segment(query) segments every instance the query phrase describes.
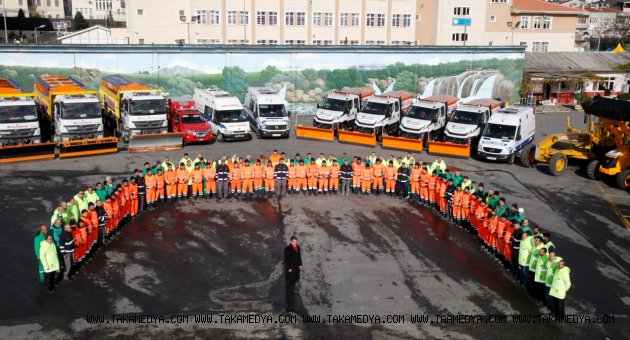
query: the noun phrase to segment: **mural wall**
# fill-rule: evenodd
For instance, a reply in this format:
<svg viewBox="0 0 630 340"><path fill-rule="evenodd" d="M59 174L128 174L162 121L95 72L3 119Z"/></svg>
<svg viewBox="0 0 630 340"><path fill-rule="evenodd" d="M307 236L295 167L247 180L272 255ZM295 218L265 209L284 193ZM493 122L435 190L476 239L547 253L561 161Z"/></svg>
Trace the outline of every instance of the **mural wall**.
<svg viewBox="0 0 630 340"><path fill-rule="evenodd" d="M36 77L42 74L74 76L96 91L102 76L117 73L126 74L162 88L173 97L192 95L194 87L217 87L233 93L242 99L248 87L267 85L277 88L288 87L287 101L298 104L319 102L327 91L375 83L383 90L395 80L394 89L410 91L424 97L439 94L448 94L463 98L501 98L508 101L517 101L523 74L523 53L477 53L469 48L456 54L452 51L445 53L384 53L374 49L344 53L334 52L289 52L273 53L273 48L253 52L235 53L66 53L0 53L0 77L11 77L28 90L32 90ZM296 105L296 109L306 106Z"/></svg>

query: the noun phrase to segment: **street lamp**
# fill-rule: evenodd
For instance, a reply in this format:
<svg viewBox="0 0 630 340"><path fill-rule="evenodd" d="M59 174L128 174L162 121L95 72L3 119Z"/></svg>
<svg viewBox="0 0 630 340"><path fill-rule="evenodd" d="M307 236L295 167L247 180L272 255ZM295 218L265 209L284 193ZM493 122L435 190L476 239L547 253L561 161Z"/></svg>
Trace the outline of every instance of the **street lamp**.
<svg viewBox="0 0 630 340"><path fill-rule="evenodd" d="M38 44L38 39L37 30L40 29L45 28L45 25L41 25L37 27L36 27L34 31L35 31L35 44Z"/></svg>
<svg viewBox="0 0 630 340"><path fill-rule="evenodd" d="M5 43L7 44L9 43L8 38L8 30L6 18L6 8L5 1L2 1L3 11L4 28L5 38Z"/></svg>

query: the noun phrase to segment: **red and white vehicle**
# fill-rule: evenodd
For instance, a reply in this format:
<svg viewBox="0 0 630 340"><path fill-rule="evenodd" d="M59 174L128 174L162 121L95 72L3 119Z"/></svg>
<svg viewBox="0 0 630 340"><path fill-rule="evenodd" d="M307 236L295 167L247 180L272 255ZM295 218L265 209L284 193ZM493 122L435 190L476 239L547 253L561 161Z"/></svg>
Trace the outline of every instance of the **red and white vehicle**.
<svg viewBox="0 0 630 340"><path fill-rule="evenodd" d="M200 112L195 109L195 101L187 101L177 102L169 100L169 113L168 115L170 131L183 133L183 140L184 144L210 142L214 141L215 137L212 131L209 123Z"/></svg>

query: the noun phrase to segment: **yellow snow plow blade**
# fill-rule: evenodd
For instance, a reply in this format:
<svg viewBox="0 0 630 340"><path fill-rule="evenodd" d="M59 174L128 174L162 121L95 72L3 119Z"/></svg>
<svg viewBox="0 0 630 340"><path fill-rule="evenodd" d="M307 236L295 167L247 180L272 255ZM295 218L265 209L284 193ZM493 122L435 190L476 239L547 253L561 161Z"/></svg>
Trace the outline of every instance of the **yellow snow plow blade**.
<svg viewBox="0 0 630 340"><path fill-rule="evenodd" d="M156 151L178 150L183 148L183 133L160 133L156 134L132 135L130 138L128 149L129 153L136 153Z"/></svg>
<svg viewBox="0 0 630 340"><path fill-rule="evenodd" d="M315 140L334 141L334 131L332 130L318 128L309 126L301 125L296 125L296 138L301 139Z"/></svg>
<svg viewBox="0 0 630 340"><path fill-rule="evenodd" d="M421 152L423 149L423 141L418 139L411 139L402 137L382 136L382 148L389 149Z"/></svg>
<svg viewBox="0 0 630 340"><path fill-rule="evenodd" d="M79 140L70 141L66 141L59 143L59 158L79 157L112 153L118 153L118 139L114 137L109 137L107 138L99 138Z"/></svg>
<svg viewBox="0 0 630 340"><path fill-rule="evenodd" d="M338 139L340 143L356 144L361 145L365 145L375 147L376 145L376 135L372 134L368 134L341 130L338 130Z"/></svg>
<svg viewBox="0 0 630 340"><path fill-rule="evenodd" d="M438 155L454 157L461 158L469 158L471 149L470 150L470 145L460 144L447 142L429 141L428 148L428 152L433 155Z"/></svg>
<svg viewBox="0 0 630 340"><path fill-rule="evenodd" d="M8 163L29 161L36 160L55 159L55 154L56 144L51 142L47 143L26 144L7 146L0 146L0 163Z"/></svg>

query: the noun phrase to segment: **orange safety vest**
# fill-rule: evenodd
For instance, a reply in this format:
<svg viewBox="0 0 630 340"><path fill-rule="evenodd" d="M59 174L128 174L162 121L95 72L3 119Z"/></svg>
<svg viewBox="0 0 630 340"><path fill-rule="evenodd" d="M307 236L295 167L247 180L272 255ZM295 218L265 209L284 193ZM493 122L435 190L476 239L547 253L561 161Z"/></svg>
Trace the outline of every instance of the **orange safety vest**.
<svg viewBox="0 0 630 340"><path fill-rule="evenodd" d="M414 182L419 182L421 177L421 170L419 169L413 168L411 171L411 180Z"/></svg>
<svg viewBox="0 0 630 340"><path fill-rule="evenodd" d="M336 165L338 166L331 166L330 169L330 178L338 178L339 176L340 170L340 166Z"/></svg>
<svg viewBox="0 0 630 340"><path fill-rule="evenodd" d="M281 156L282 155L275 154L273 154L269 156L269 160L274 166L278 164L280 160Z"/></svg>
<svg viewBox="0 0 630 340"><path fill-rule="evenodd" d="M230 176L230 180L233 181L237 181L241 179L241 177L240 168L235 168L232 172L231 170L229 174Z"/></svg>
<svg viewBox="0 0 630 340"><path fill-rule="evenodd" d="M253 178L258 179L262 179L264 175L265 169L262 165L255 165L253 168Z"/></svg>
<svg viewBox="0 0 630 340"><path fill-rule="evenodd" d="M146 176L145 179L145 184L147 189L155 189L157 185L156 178L152 175L150 176Z"/></svg>
<svg viewBox="0 0 630 340"><path fill-rule="evenodd" d="M373 177L373 173L372 169L368 168L366 168L362 170L361 176L361 180L364 181L371 181Z"/></svg>
<svg viewBox="0 0 630 340"><path fill-rule="evenodd" d="M386 179L389 180L396 180L397 178L397 170L396 168L392 166L388 166L386 169Z"/></svg>
<svg viewBox="0 0 630 340"><path fill-rule="evenodd" d="M201 169L193 169L190 174L194 183L202 183L203 179L203 173Z"/></svg>
<svg viewBox="0 0 630 340"><path fill-rule="evenodd" d="M164 175L155 175L156 182L156 186L158 190L161 189L163 189L165 185L165 179Z"/></svg>
<svg viewBox="0 0 630 340"><path fill-rule="evenodd" d="M429 186L429 190L434 191L436 191L437 177L438 176L430 176L428 184Z"/></svg>
<svg viewBox="0 0 630 340"><path fill-rule="evenodd" d="M306 178L307 174L307 166L305 165L298 165L300 166L296 166L296 176L301 179Z"/></svg>
<svg viewBox="0 0 630 340"><path fill-rule="evenodd" d="M245 180L252 179L253 177L253 169L247 166L243 166L245 167L240 168L240 173L241 179Z"/></svg>
<svg viewBox="0 0 630 340"><path fill-rule="evenodd" d="M461 207L462 205L463 193L460 191L455 191L453 197L453 205Z"/></svg>
<svg viewBox="0 0 630 340"><path fill-rule="evenodd" d="M352 164L353 172L354 172L354 176L359 177L364 167L362 163L358 163L356 162Z"/></svg>
<svg viewBox="0 0 630 340"><path fill-rule="evenodd" d="M318 166L314 163L310 163L307 167L307 177L317 177L318 173Z"/></svg>
<svg viewBox="0 0 630 340"><path fill-rule="evenodd" d="M184 184L188 182L190 175L186 169L181 169L177 170L177 182L180 184Z"/></svg>
<svg viewBox="0 0 630 340"><path fill-rule="evenodd" d="M129 184L130 198L131 199L136 199L138 196L138 185L135 183L131 184Z"/></svg>
<svg viewBox="0 0 630 340"><path fill-rule="evenodd" d="M288 177L289 179L293 179L296 178L296 167L293 165L292 165L288 167Z"/></svg>
<svg viewBox="0 0 630 340"><path fill-rule="evenodd" d="M430 179L430 175L427 173L423 173L420 175L421 185L423 187L428 187L429 185Z"/></svg>
<svg viewBox="0 0 630 340"><path fill-rule="evenodd" d="M265 170L264 175L265 173L265 179L270 180L274 179L275 172L273 167L266 167Z"/></svg>
<svg viewBox="0 0 630 340"><path fill-rule="evenodd" d="M170 170L165 172L164 177L165 183L170 186L175 185L177 182L177 172L174 170Z"/></svg>
<svg viewBox="0 0 630 340"><path fill-rule="evenodd" d="M216 177L216 171L212 166L208 166L202 170L203 176L207 182L215 181Z"/></svg>
<svg viewBox="0 0 630 340"><path fill-rule="evenodd" d="M381 164L375 164L373 167L373 174L375 178L382 178L384 175L384 166Z"/></svg>
<svg viewBox="0 0 630 340"><path fill-rule="evenodd" d="M471 196L470 193L466 194L465 192L462 192L462 207L467 208L471 207L470 206L470 200Z"/></svg>
<svg viewBox="0 0 630 340"><path fill-rule="evenodd" d="M318 173L319 178L327 179L330 175L330 168L327 167L327 166L323 166L319 168Z"/></svg>

